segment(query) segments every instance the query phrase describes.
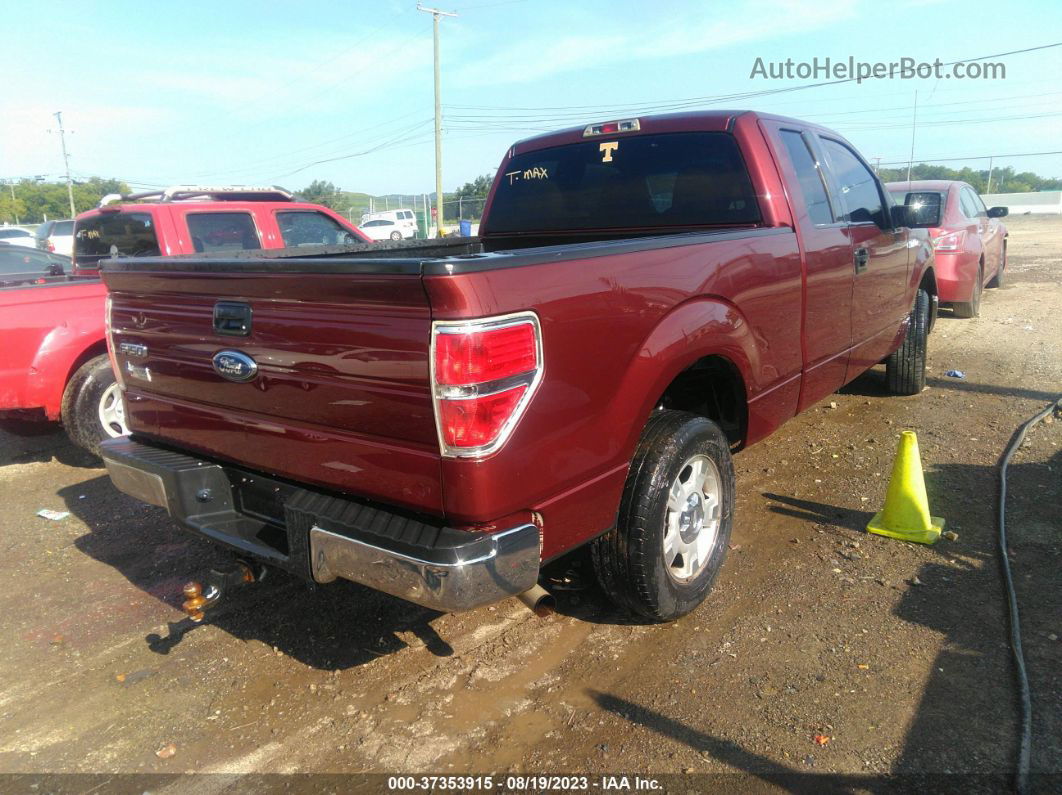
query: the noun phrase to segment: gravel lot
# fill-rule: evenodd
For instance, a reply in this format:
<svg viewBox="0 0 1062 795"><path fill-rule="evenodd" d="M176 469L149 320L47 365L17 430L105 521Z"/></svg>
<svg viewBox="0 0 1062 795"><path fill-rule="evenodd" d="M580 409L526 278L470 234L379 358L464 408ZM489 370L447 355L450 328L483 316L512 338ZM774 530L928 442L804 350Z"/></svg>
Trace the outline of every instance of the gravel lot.
<svg viewBox="0 0 1062 795"><path fill-rule="evenodd" d="M640 626L612 610L595 588L559 593L559 615L539 620L513 601L461 615L441 615L347 583L312 590L280 573L235 595L198 627L179 611L180 585L222 559L211 546L177 528L162 512L114 492L103 470L84 460L54 428L0 434L0 575L7 584L0 598L0 770L10 773L223 773L195 783L199 790L221 791L239 784L238 773L411 772L730 773L753 790L820 784L823 774L845 774L855 788L876 788L883 776L900 775L934 788L994 789L1005 784L1017 751L1017 710L996 544L997 460L1018 425L1062 392L1062 218L1012 218L1007 286L986 292L980 319L958 321L944 311L930 342L930 388L912 399L885 396L880 371L867 375L736 458L740 499L730 558L708 603L672 626ZM1011 465L1009 532L1035 707L1033 764L1038 791L1057 791L1062 773L1062 574L1062 425L1062 420L1039 426ZM929 547L869 536L862 529L884 497L898 431L918 431L933 514L943 516L959 538ZM61 522L36 517L40 507L72 512ZM966 372L965 381L943 376L953 368Z"/></svg>

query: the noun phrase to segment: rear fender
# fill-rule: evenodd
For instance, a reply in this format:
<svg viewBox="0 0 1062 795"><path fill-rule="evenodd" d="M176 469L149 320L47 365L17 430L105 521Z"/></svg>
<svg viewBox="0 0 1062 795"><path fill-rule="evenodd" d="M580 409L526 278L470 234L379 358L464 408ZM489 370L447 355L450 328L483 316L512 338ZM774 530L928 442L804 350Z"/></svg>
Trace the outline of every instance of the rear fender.
<svg viewBox="0 0 1062 795"><path fill-rule="evenodd" d="M27 401L35 406L42 406L49 421L61 419L62 398L67 384L78 368L92 357L106 352L106 342L102 339L95 339L75 324L63 323L52 330L44 339L27 372L26 393Z"/></svg>
<svg viewBox="0 0 1062 795"><path fill-rule="evenodd" d="M758 371L759 354L748 322L734 305L718 298L697 298L684 303L675 308L654 328L632 360L610 409L613 427L624 430L624 448L629 461L646 421L667 388L676 377L703 357L716 355L726 360L736 368L744 384L746 397L751 398L755 392L749 375Z"/></svg>

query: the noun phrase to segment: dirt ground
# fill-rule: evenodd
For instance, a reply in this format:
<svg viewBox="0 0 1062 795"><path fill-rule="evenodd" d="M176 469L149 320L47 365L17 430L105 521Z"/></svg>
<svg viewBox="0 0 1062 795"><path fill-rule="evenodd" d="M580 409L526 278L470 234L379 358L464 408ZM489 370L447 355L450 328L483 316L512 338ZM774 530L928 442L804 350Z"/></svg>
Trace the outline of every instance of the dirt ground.
<svg viewBox="0 0 1062 795"><path fill-rule="evenodd" d="M316 589L280 574L235 595L202 625L192 625L179 610L181 584L223 558L211 546L176 527L164 514L115 492L102 469L86 462L54 427L21 436L0 432L0 638L0 772L109 774L74 789L119 786L122 774L217 773L192 782L199 791L239 789L242 773L547 773L712 774L704 778L668 778L670 788L776 790L843 784L853 790L879 791L899 785L991 791L1007 787L1017 751L1018 713L998 559L995 510L998 459L1018 425L1062 392L1062 218L1011 218L1008 284L986 292L980 319L958 320L943 312L930 342L930 387L912 399L885 396L881 372L871 372L736 458L739 500L729 559L709 601L671 626L641 626L613 610L595 588L558 594L560 614L540 620L513 601L461 615L441 615L348 583ZM1057 791L1062 773L1062 542L1062 419L1038 427L1011 466L1008 528L1035 709L1032 762L1038 791ZM883 501L898 431L917 430L933 513L944 517L959 539L924 547L867 535L862 528ZM40 507L72 512L60 522L36 517ZM188 780L156 778L160 790L187 787ZM966 372L963 380L944 376L951 368Z"/></svg>

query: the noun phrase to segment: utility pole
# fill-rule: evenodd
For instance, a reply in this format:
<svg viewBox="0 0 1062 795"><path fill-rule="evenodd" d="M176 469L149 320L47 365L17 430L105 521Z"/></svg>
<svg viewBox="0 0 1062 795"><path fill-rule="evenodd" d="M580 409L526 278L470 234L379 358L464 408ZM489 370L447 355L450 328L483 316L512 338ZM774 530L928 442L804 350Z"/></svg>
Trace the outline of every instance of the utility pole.
<svg viewBox="0 0 1062 795"><path fill-rule="evenodd" d="M65 132L62 124L61 111L52 114L57 118L65 167L65 174L68 191L68 195L70 210L70 217L74 218L76 214L72 190L72 183L70 175L68 153L65 144Z"/></svg>
<svg viewBox="0 0 1062 795"><path fill-rule="evenodd" d="M15 179L5 180L3 181L9 186L10 190L12 205L12 211L16 225L20 224L20 220L17 211L15 188Z"/></svg>
<svg viewBox="0 0 1062 795"><path fill-rule="evenodd" d="M433 22L434 79L435 141L435 170L437 221L437 237L442 237L443 211L442 166L441 123L440 69L439 50L439 20L441 16L456 17L457 12L446 12L433 8L425 7L418 3L417 10L432 14Z"/></svg>
<svg viewBox="0 0 1062 795"><path fill-rule="evenodd" d="M987 184L985 193L990 195L991 191L992 180L993 166L993 157L989 157L989 168L988 173Z"/></svg>
<svg viewBox="0 0 1062 795"><path fill-rule="evenodd" d="M916 89L914 96L914 104L912 120L912 128L910 154L907 173L907 180L909 184L911 181L911 175L914 153L917 115L918 97L918 93Z"/></svg>

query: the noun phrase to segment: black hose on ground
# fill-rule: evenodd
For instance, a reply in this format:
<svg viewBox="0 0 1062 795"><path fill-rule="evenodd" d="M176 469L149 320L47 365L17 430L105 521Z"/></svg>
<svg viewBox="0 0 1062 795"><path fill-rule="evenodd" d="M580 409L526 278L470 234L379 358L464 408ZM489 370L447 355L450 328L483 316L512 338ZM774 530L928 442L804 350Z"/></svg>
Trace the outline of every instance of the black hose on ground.
<svg viewBox="0 0 1062 795"><path fill-rule="evenodd" d="M1000 465L1000 482L998 522L999 528L999 548L1003 577L1009 605L1010 643L1018 680L1021 705L1021 733L1015 785L1019 794L1028 791L1031 751L1032 699L1022 646L1018 604L1008 557L1006 527L1007 468L1014 453L1025 440L1027 432L1051 413L1062 408L1062 397L1047 406L1019 427L1003 455Z"/></svg>

